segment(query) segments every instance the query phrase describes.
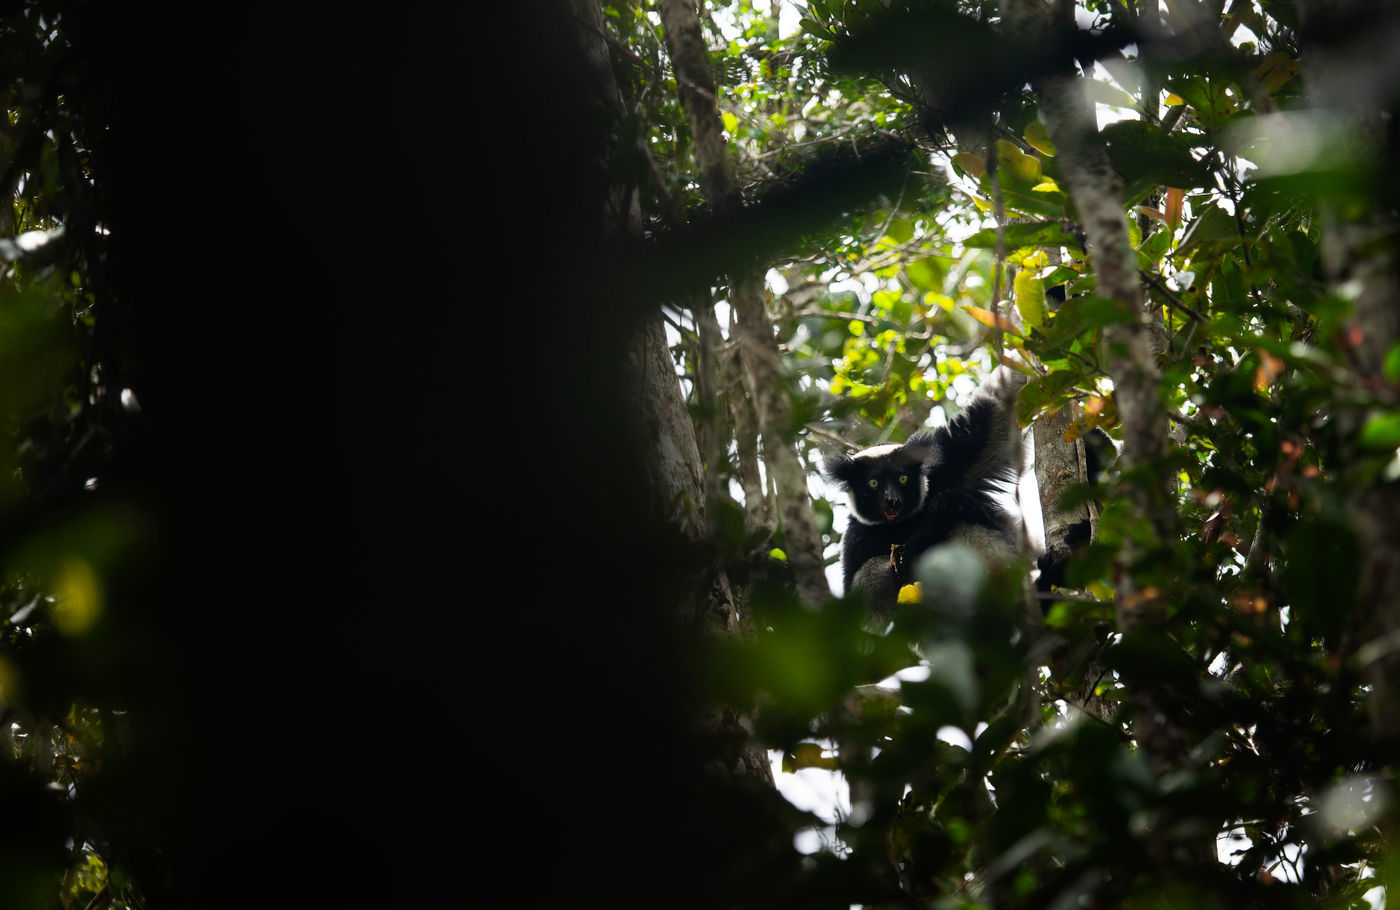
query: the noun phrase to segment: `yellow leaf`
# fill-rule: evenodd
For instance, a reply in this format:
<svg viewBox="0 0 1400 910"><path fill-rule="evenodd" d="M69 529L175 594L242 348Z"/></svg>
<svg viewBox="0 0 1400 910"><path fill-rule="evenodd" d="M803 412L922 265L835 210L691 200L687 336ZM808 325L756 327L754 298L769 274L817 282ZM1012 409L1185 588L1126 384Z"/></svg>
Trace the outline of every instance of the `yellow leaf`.
<svg viewBox="0 0 1400 910"><path fill-rule="evenodd" d="M1016 308L1024 324L1036 328L1042 327L1046 320L1045 284L1035 271L1028 269L1017 270L1013 283L1013 289Z"/></svg>
<svg viewBox="0 0 1400 910"><path fill-rule="evenodd" d="M790 754L792 770L807 768L818 768L826 770L837 770L837 762L835 753L825 749L820 744L803 742L795 744ZM788 762L784 761L784 770L788 770Z"/></svg>
<svg viewBox="0 0 1400 910"><path fill-rule="evenodd" d="M996 149L999 169L1025 182L1040 182L1042 174L1039 159L1024 153L1012 142L1005 140L997 140Z"/></svg>
<svg viewBox="0 0 1400 910"><path fill-rule="evenodd" d="M1268 92L1274 92L1292 79L1299 72L1299 61L1290 57L1286 52L1278 51L1267 55L1256 70L1256 74L1259 78Z"/></svg>
<svg viewBox="0 0 1400 910"><path fill-rule="evenodd" d="M1115 588L1100 580L1096 580L1089 583L1086 589L1100 601L1109 602L1115 599L1117 593Z"/></svg>
<svg viewBox="0 0 1400 910"><path fill-rule="evenodd" d="M1175 107L1184 106L1186 103L1184 99L1174 93L1167 93L1164 103L1169 107Z"/></svg>
<svg viewBox="0 0 1400 910"><path fill-rule="evenodd" d="M979 178L986 172L985 162L978 156L968 153L958 153L953 156L951 160L954 165L966 173L974 177Z"/></svg>
<svg viewBox="0 0 1400 910"><path fill-rule="evenodd" d="M95 621L101 608L101 592L97 575L86 561L77 557L70 557L64 561L61 572L57 579L52 617L55 627L64 635L74 635L87 631Z"/></svg>
<svg viewBox="0 0 1400 910"><path fill-rule="evenodd" d="M923 297L925 305L933 306L935 305L945 312L951 312L955 305L952 298L940 293L930 292Z"/></svg>
<svg viewBox="0 0 1400 910"><path fill-rule="evenodd" d="M1026 142L1032 147L1046 156L1052 157L1056 154L1054 143L1050 140L1046 128L1040 120L1033 120L1027 125L1024 135Z"/></svg>

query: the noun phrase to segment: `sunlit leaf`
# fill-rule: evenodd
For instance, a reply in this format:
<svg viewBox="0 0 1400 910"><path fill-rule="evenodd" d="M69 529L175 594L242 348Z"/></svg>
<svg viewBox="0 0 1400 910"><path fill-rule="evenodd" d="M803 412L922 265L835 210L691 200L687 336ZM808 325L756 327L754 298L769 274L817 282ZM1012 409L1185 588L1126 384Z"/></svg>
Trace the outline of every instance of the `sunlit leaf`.
<svg viewBox="0 0 1400 910"><path fill-rule="evenodd" d="M1015 328L1009 320L986 309L974 306L968 306L961 308L980 323L1007 332L1016 332Z"/></svg>
<svg viewBox="0 0 1400 910"><path fill-rule="evenodd" d="M1045 286L1042 280L1033 270L1024 268L1017 271L1013 283L1013 290L1016 309L1025 325L1038 330L1044 325L1046 318Z"/></svg>
<svg viewBox="0 0 1400 910"><path fill-rule="evenodd" d="M1299 61L1283 51L1276 51L1267 55L1256 69L1255 74L1261 81L1265 89L1270 93L1275 92L1290 81L1298 74L1300 67Z"/></svg>
<svg viewBox="0 0 1400 910"><path fill-rule="evenodd" d="M803 742L795 745L790 752L784 754L783 770L787 773L793 773L798 770L810 768L815 768L832 771L838 768L837 756L829 750L816 743Z"/></svg>
<svg viewBox="0 0 1400 910"><path fill-rule="evenodd" d="M1003 180L1010 178L1028 184L1039 183L1041 176L1041 165L1037 158L1024 152L1013 143L1006 140L998 140L995 145L998 165L998 174Z"/></svg>
<svg viewBox="0 0 1400 910"><path fill-rule="evenodd" d="M963 172L975 178L981 178L986 171L986 166L981 157L965 152L961 152L952 156L951 162Z"/></svg>
<svg viewBox="0 0 1400 910"><path fill-rule="evenodd" d="M1117 107L1132 108L1136 107L1136 101L1127 93L1118 87L1097 79L1081 79L1079 84L1088 100Z"/></svg>
<svg viewBox="0 0 1400 910"><path fill-rule="evenodd" d="M1055 147L1049 136L1044 123L1035 118L1028 123L1023 135L1028 144L1046 156L1053 157L1055 153Z"/></svg>

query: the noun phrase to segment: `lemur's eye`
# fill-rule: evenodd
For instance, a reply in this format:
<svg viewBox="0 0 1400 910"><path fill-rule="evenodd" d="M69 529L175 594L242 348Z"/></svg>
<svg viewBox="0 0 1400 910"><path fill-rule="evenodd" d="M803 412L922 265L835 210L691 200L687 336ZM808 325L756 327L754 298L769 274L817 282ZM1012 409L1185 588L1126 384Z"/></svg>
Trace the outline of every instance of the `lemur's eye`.
<svg viewBox="0 0 1400 910"><path fill-rule="evenodd" d="M908 482L908 475L904 474L900 474L898 478L898 482L902 485L906 485Z"/></svg>
<svg viewBox="0 0 1400 910"><path fill-rule="evenodd" d="M878 479L873 477L868 480L868 487L873 490L878 489L879 485Z"/></svg>

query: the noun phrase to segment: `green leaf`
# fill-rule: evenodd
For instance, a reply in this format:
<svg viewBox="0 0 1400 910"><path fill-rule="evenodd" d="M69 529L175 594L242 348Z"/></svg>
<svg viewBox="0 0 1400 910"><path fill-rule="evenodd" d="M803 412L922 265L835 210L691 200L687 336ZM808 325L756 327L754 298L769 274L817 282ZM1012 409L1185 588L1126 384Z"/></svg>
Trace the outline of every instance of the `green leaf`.
<svg viewBox="0 0 1400 910"><path fill-rule="evenodd" d="M1018 213L1044 220L1062 221L1068 217L1068 198L1058 187L1047 189L1048 183L1041 183L1021 189L1014 187L1003 187L1003 201L1009 213Z"/></svg>
<svg viewBox="0 0 1400 910"><path fill-rule="evenodd" d="M915 288L925 292L936 292L942 288L943 272L940 261L932 256L907 263L905 267L905 272L908 278Z"/></svg>
<svg viewBox="0 0 1400 910"><path fill-rule="evenodd" d="M1212 124L1235 110L1235 104L1226 89L1229 80L1210 78L1200 75L1171 78L1167 84L1170 90L1189 105L1204 122Z"/></svg>
<svg viewBox="0 0 1400 910"><path fill-rule="evenodd" d="M1384 360L1383 368L1384 374L1388 381L1392 383L1400 382L1400 343L1396 343L1388 352Z"/></svg>
<svg viewBox="0 0 1400 910"><path fill-rule="evenodd" d="M890 221L886 236L893 241L896 245L908 242L914 236L915 225L913 220L908 218L896 218Z"/></svg>
<svg viewBox="0 0 1400 910"><path fill-rule="evenodd" d="M1122 302L1094 295L1087 295L1068 299L1056 312L1048 326L1045 343L1048 348L1058 347L1083 334L1114 324L1128 324L1137 320L1137 314L1131 306Z"/></svg>
<svg viewBox="0 0 1400 910"><path fill-rule="evenodd" d="M1240 242L1238 225L1234 217L1214 204L1208 204L1191 222L1178 249L1178 254L1184 254L1195 248L1223 244L1237 246Z"/></svg>
<svg viewBox="0 0 1400 910"><path fill-rule="evenodd" d="M1400 447L1400 412L1387 412L1373 415L1367 419L1360 432L1360 444L1366 448L1387 450Z"/></svg>
<svg viewBox="0 0 1400 910"><path fill-rule="evenodd" d="M1005 241L1007 251L1029 247L1045 247L1056 248L1064 246L1077 246L1078 240L1057 221L1043 221L1034 223L1007 225L1005 229ZM993 227L976 233L963 242L968 247L994 249L997 245L997 231Z"/></svg>
<svg viewBox="0 0 1400 910"><path fill-rule="evenodd" d="M1131 202L1157 186L1171 186L1185 189L1211 185L1209 170L1192 156L1189 140L1182 136L1168 133L1157 126L1136 120L1126 120L1110 124L1103 129L1102 134L1114 166L1125 179L1125 199Z"/></svg>

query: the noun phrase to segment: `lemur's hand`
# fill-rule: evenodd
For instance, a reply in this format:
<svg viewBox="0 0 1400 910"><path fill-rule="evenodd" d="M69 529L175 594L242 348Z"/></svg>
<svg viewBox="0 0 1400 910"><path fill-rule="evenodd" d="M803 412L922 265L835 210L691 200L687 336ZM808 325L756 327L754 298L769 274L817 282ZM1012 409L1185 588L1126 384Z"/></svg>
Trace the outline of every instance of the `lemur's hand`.
<svg viewBox="0 0 1400 910"><path fill-rule="evenodd" d="M905 549L903 545L899 544L892 544L890 550L890 567L895 573L897 577L903 577L905 566Z"/></svg>

